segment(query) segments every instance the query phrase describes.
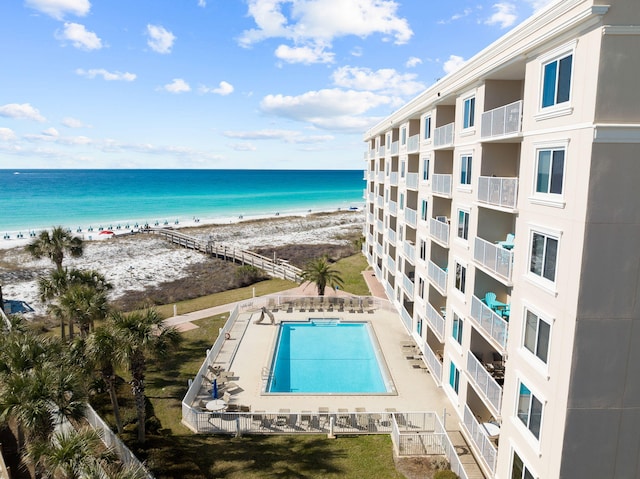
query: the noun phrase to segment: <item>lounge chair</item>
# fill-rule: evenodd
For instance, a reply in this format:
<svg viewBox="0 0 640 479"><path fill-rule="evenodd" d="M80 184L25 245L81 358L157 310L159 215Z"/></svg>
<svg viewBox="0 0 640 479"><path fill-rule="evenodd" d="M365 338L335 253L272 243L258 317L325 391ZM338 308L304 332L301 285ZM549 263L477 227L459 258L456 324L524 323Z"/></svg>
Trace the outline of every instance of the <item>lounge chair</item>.
<svg viewBox="0 0 640 479"><path fill-rule="evenodd" d="M514 246L515 235L511 233L508 233L506 237L505 241L500 241L496 242L496 244L507 250L511 250Z"/></svg>
<svg viewBox="0 0 640 479"><path fill-rule="evenodd" d="M492 292L487 292L484 297L483 302L491 309L498 314L502 315L502 311L509 305L496 300L496 294Z"/></svg>

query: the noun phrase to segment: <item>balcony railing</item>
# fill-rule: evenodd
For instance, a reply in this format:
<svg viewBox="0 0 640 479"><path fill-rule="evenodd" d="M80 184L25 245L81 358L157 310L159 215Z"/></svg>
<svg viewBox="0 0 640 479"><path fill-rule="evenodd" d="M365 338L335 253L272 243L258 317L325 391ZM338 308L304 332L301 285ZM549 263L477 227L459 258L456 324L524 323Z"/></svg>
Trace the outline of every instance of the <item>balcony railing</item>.
<svg viewBox="0 0 640 479"><path fill-rule="evenodd" d="M495 470L497 459L497 449L493 444L482 426L480 425L467 405L465 405L464 418L464 425L481 457L491 472L495 474Z"/></svg>
<svg viewBox="0 0 640 479"><path fill-rule="evenodd" d="M483 113L481 119L481 136L483 139L502 136L519 133L521 130L522 108L522 99L515 102Z"/></svg>
<svg viewBox="0 0 640 479"><path fill-rule="evenodd" d="M433 136L434 140L434 148L448 146L453 144L454 132L454 124L453 122L446 125L436 128L435 128Z"/></svg>
<svg viewBox="0 0 640 479"><path fill-rule="evenodd" d="M370 149L369 152L369 159L373 159L375 156L375 154L376 150L374 149Z"/></svg>
<svg viewBox="0 0 640 479"><path fill-rule="evenodd" d="M379 257L382 257L383 255L383 246L378 243L376 243L376 252ZM376 276L379 277L381 276Z"/></svg>
<svg viewBox="0 0 640 479"><path fill-rule="evenodd" d="M428 344L425 344L423 353L424 359L431 373L432 378L435 379L437 384L440 385L442 376L442 364L436 355L431 349Z"/></svg>
<svg viewBox="0 0 640 479"><path fill-rule="evenodd" d="M452 189L452 175L448 174L434 174L432 178L432 192L438 195L450 197Z"/></svg>
<svg viewBox="0 0 640 479"><path fill-rule="evenodd" d="M380 183L384 183L384 173L385 172L381 171L377 173L377 182Z"/></svg>
<svg viewBox="0 0 640 479"><path fill-rule="evenodd" d="M399 141L394 141L396 142L392 142L390 152L391 155L398 155L399 151Z"/></svg>
<svg viewBox="0 0 640 479"><path fill-rule="evenodd" d="M496 275L508 281L511 281L513 265L513 251L495 245L481 238L476 236L474 246L474 260L478 262Z"/></svg>
<svg viewBox="0 0 640 479"><path fill-rule="evenodd" d="M374 221L374 217L373 213L368 212L367 215L367 225L373 225Z"/></svg>
<svg viewBox="0 0 640 479"><path fill-rule="evenodd" d="M471 316L480 327L482 331L497 342L501 347L503 353L506 349L508 332L508 322L501 317L474 295L472 296L471 309Z"/></svg>
<svg viewBox="0 0 640 479"><path fill-rule="evenodd" d="M378 148L378 155L381 156L385 156L386 150L385 146L383 145Z"/></svg>
<svg viewBox="0 0 640 479"><path fill-rule="evenodd" d="M381 196L377 196L376 201L376 203L377 207L382 208L383 208L384 204L384 198Z"/></svg>
<svg viewBox="0 0 640 479"><path fill-rule="evenodd" d="M426 303L426 314L427 322L435 332L441 342L445 342L444 341L445 319L443 317L430 303Z"/></svg>
<svg viewBox="0 0 640 479"><path fill-rule="evenodd" d="M367 195L367 199L369 203L374 203L375 199L375 193L371 192L368 192Z"/></svg>
<svg viewBox="0 0 640 479"><path fill-rule="evenodd" d="M412 330L412 322L413 322L412 318L403 306L401 306L400 311L401 318L405 326L410 333Z"/></svg>
<svg viewBox="0 0 640 479"><path fill-rule="evenodd" d="M406 180L406 185L408 189L417 190L419 185L419 174L417 173L413 173L409 172L411 173L407 173Z"/></svg>
<svg viewBox="0 0 640 479"><path fill-rule="evenodd" d="M415 134L417 135L410 136L408 140L407 148L407 152L408 154L415 153L419 151L419 134Z"/></svg>
<svg viewBox="0 0 640 479"><path fill-rule="evenodd" d="M374 242L374 238L373 234L369 233L367 235L367 243L372 246L373 246Z"/></svg>
<svg viewBox="0 0 640 479"><path fill-rule="evenodd" d="M393 186L397 186L398 184L398 173L396 172L391 172L390 177L390 185Z"/></svg>
<svg viewBox="0 0 640 479"><path fill-rule="evenodd" d="M449 241L449 232L450 228L448 223L438 220L434 218L430 218L429 231L432 237L433 237L445 245L448 245Z"/></svg>
<svg viewBox="0 0 640 479"><path fill-rule="evenodd" d="M387 264L388 270L390 270L395 276L396 268L396 263L394 259L390 256L387 256Z"/></svg>
<svg viewBox="0 0 640 479"><path fill-rule="evenodd" d="M447 272L442 269L432 261L428 261L428 269L427 273L428 277L433 283L440 291L444 295L446 295L447 277Z"/></svg>
<svg viewBox="0 0 640 479"><path fill-rule="evenodd" d="M405 241L403 244L403 251L405 256L411 263L415 264L415 244L409 241Z"/></svg>
<svg viewBox="0 0 640 479"><path fill-rule="evenodd" d="M407 293L410 300L413 301L414 295L414 291L415 285L412 279L403 274L403 284L404 288Z"/></svg>
<svg viewBox="0 0 640 479"><path fill-rule="evenodd" d="M391 302L394 302L395 298L394 291L393 287L387 282L386 281L385 288L385 289L387 296ZM383 276L378 276L381 277Z"/></svg>
<svg viewBox="0 0 640 479"><path fill-rule="evenodd" d="M375 223L376 223L376 229L379 231L377 232L382 232L384 229L384 225L382 221L378 219Z"/></svg>
<svg viewBox="0 0 640 479"><path fill-rule="evenodd" d="M377 263L372 267L374 267L374 271L377 278L382 278L382 272L380 268Z"/></svg>
<svg viewBox="0 0 640 479"><path fill-rule="evenodd" d="M415 228L417 225L417 211L413 209L407 207L406 209L405 207L405 219L406 223Z"/></svg>
<svg viewBox="0 0 640 479"><path fill-rule="evenodd" d="M397 216L397 203L394 201L389 201L389 211L391 215Z"/></svg>
<svg viewBox="0 0 640 479"><path fill-rule="evenodd" d="M517 201L517 196L518 178L492 177L481 176L479 179L478 192L478 201L499 207L515 209Z"/></svg>
<svg viewBox="0 0 640 479"><path fill-rule="evenodd" d="M484 397L493 407L499 415L500 411L502 398L502 388L488 372L479 360L469 351L467 355L467 371L477 387L481 397Z"/></svg>
<svg viewBox="0 0 640 479"><path fill-rule="evenodd" d="M395 244L396 242L397 235L395 231L391 229L389 229L387 234L388 240L391 243Z"/></svg>

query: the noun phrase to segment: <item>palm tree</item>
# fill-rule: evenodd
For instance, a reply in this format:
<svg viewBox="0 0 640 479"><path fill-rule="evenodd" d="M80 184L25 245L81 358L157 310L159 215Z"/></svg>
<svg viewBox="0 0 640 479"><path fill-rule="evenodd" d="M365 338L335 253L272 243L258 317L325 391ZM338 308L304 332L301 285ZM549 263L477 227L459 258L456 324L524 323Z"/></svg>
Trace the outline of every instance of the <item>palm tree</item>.
<svg viewBox="0 0 640 479"><path fill-rule="evenodd" d="M115 371L118 366L124 363L125 358L118 342L118 339L112 327L106 326L97 329L86 339L84 351L86 358L90 364L98 370L103 380L107 386L113 410L118 433L121 434L123 430L116 390L116 376Z"/></svg>
<svg viewBox="0 0 640 479"><path fill-rule="evenodd" d="M55 226L50 233L46 230L42 231L36 239L26 246L26 251L36 258L49 257L55 265L57 270L61 272L65 252L67 252L73 257L80 257L83 253L83 243L81 239L72 235L61 226Z"/></svg>
<svg viewBox="0 0 640 479"><path fill-rule="evenodd" d="M130 382L135 399L138 423L138 441L142 444L145 440L146 407L145 403L145 375L147 367L147 356L161 357L166 356L169 351L177 347L181 341L181 337L175 328L163 326L163 322L156 310L149 309L126 314L118 313L112 314L112 320L120 347L125 355L132 378Z"/></svg>
<svg viewBox="0 0 640 479"><path fill-rule="evenodd" d="M336 286L343 287L343 281L338 271L333 269L326 256L309 261L302 272L301 276L304 281L308 281L313 283L316 285L319 296L324 296L325 289L327 285L333 288Z"/></svg>

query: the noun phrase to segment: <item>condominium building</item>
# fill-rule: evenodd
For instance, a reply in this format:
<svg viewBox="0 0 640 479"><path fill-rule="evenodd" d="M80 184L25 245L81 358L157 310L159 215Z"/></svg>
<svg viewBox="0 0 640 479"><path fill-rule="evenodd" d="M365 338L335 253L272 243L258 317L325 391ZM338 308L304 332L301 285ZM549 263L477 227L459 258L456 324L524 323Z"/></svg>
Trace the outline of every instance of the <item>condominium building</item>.
<svg viewBox="0 0 640 479"><path fill-rule="evenodd" d="M640 469L640 0L559 0L525 21L367 132L365 255L421 350L433 380L440 384L451 402L449 421L457 422L488 478L638 478Z"/></svg>

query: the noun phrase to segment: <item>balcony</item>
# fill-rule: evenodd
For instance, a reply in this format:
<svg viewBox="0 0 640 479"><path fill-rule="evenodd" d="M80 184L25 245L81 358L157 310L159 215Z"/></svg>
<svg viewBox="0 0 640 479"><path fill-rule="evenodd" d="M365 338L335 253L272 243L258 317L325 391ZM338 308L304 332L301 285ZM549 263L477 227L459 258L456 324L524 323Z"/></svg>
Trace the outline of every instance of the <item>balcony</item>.
<svg viewBox="0 0 640 479"><path fill-rule="evenodd" d="M449 241L449 232L450 228L448 223L438 220L434 218L430 218L429 227L429 231L431 236L444 245L448 247Z"/></svg>
<svg viewBox="0 0 640 479"><path fill-rule="evenodd" d="M367 195L367 199L369 203L374 203L375 199L375 193L371 192L368 192Z"/></svg>
<svg viewBox="0 0 640 479"><path fill-rule="evenodd" d="M384 173L385 172L381 171L377 173L377 182L380 183L384 183Z"/></svg>
<svg viewBox="0 0 640 479"><path fill-rule="evenodd" d="M431 373L432 378L436 381L437 385L441 385L442 371L442 363L431 349L428 344L425 343L423 354L424 359Z"/></svg>
<svg viewBox="0 0 640 479"><path fill-rule="evenodd" d="M373 225L374 221L374 217L373 213L367 213L367 224L369 225Z"/></svg>
<svg viewBox="0 0 640 479"><path fill-rule="evenodd" d="M436 334L440 342L444 342L445 319L430 303L426 303L426 318L428 323Z"/></svg>
<svg viewBox="0 0 640 479"><path fill-rule="evenodd" d="M369 159L373 159L375 156L375 154L376 150L374 149L370 149L369 152Z"/></svg>
<svg viewBox="0 0 640 479"><path fill-rule="evenodd" d="M385 289L387 296L392 303L394 302L395 298L394 294L394 290L392 286L387 282L385 280Z"/></svg>
<svg viewBox="0 0 640 479"><path fill-rule="evenodd" d="M406 223L415 228L417 227L417 211L409 208L407 207L404 214Z"/></svg>
<svg viewBox="0 0 640 479"><path fill-rule="evenodd" d="M474 295L471 304L471 317L480 327L480 331L496 342L502 350L503 354L506 350L508 331L508 322L501 317Z"/></svg>
<svg viewBox="0 0 640 479"><path fill-rule="evenodd" d="M391 229L389 229L387 233L387 237L389 242L393 244L397 243L396 242L397 235L395 231Z"/></svg>
<svg viewBox="0 0 640 479"><path fill-rule="evenodd" d="M418 190L419 182L419 174L417 173L408 173L406 177L406 185L408 189L417 190Z"/></svg>
<svg viewBox="0 0 640 479"><path fill-rule="evenodd" d="M406 258L413 264L415 264L415 244L409 241L405 241L403 244L403 251Z"/></svg>
<svg viewBox="0 0 640 479"><path fill-rule="evenodd" d="M367 235L367 244L372 245L374 244L374 238L373 234L369 233Z"/></svg>
<svg viewBox="0 0 640 479"><path fill-rule="evenodd" d="M397 216L397 203L394 201L389 201L389 206L388 208L391 215Z"/></svg>
<svg viewBox="0 0 640 479"><path fill-rule="evenodd" d="M467 371L477 390L480 396L488 401L489 405L493 407L494 411L494 415L499 416L501 407L502 395L502 388L489 373L481 362L469 351L467 354Z"/></svg>
<svg viewBox="0 0 640 479"><path fill-rule="evenodd" d="M418 134L411 136L408 138L407 151L408 154L417 153L419 150L419 134Z"/></svg>
<svg viewBox="0 0 640 479"><path fill-rule="evenodd" d="M374 271L377 278L382 278L382 272L380 268L377 264L377 263L372 267L374 267Z"/></svg>
<svg viewBox="0 0 640 479"><path fill-rule="evenodd" d="M474 243L474 260L499 277L505 280L510 284L512 275L513 263L513 251L495 245L477 236Z"/></svg>
<svg viewBox="0 0 640 479"><path fill-rule="evenodd" d="M412 330L412 325L413 321L412 318L403 306L401 306L400 311L400 315L403 322L407 330L407 331L411 332Z"/></svg>
<svg viewBox="0 0 640 479"><path fill-rule="evenodd" d="M400 142L396 141L391 143L390 154L393 155L391 156L398 155L399 151L399 143Z"/></svg>
<svg viewBox="0 0 640 479"><path fill-rule="evenodd" d="M433 134L434 142L434 148L440 148L454 145L453 144L454 134L454 124L453 122L446 125L436 128L435 129Z"/></svg>
<svg viewBox="0 0 640 479"><path fill-rule="evenodd" d="M414 297L414 293L415 285L412 279L403 274L402 276L404 289L407 294L410 301L413 301Z"/></svg>
<svg viewBox="0 0 640 479"><path fill-rule="evenodd" d="M381 244L377 243L376 244L376 252L379 257L382 257L383 255L383 247ZM380 277L379 275L378 277Z"/></svg>
<svg viewBox="0 0 640 479"><path fill-rule="evenodd" d="M377 207L382 208L383 208L384 204L384 198L381 196L377 196L376 201L376 203Z"/></svg>
<svg viewBox="0 0 640 479"><path fill-rule="evenodd" d="M493 177L479 176L478 193L478 201L490 205L502 208L511 209L515 209L517 202L517 196L518 178Z"/></svg>
<svg viewBox="0 0 640 479"><path fill-rule="evenodd" d="M384 229L384 225L382 221L378 219L375 223L376 225L376 229L378 232L382 232Z"/></svg>
<svg viewBox="0 0 640 479"><path fill-rule="evenodd" d="M391 172L390 177L390 185L393 186L397 186L398 184L398 173L396 172Z"/></svg>
<svg viewBox="0 0 640 479"><path fill-rule="evenodd" d="M396 263L394 259L390 256L387 256L387 269L390 271L395 275L396 269Z"/></svg>
<svg viewBox="0 0 640 479"><path fill-rule="evenodd" d="M386 152L386 147L383 145L378 148L378 156L380 156L384 157Z"/></svg>
<svg viewBox="0 0 640 479"><path fill-rule="evenodd" d="M452 189L452 175L448 174L434 174L432 178L432 190L433 194L450 198Z"/></svg>
<svg viewBox="0 0 640 479"><path fill-rule="evenodd" d="M447 272L434 263L433 261L429 261L427 275L435 287L439 290L441 294L446 296L447 284Z"/></svg>
<svg viewBox="0 0 640 479"><path fill-rule="evenodd" d="M486 139L510 135L517 134L521 131L522 109L522 99L515 102L483 113L481 119L481 138Z"/></svg>
<svg viewBox="0 0 640 479"><path fill-rule="evenodd" d="M481 458L491 472L494 475L497 459L497 449L489 438L483 426L477 421L472 412L467 405L465 405L464 418L464 426L468 433L473 444L479 453Z"/></svg>

